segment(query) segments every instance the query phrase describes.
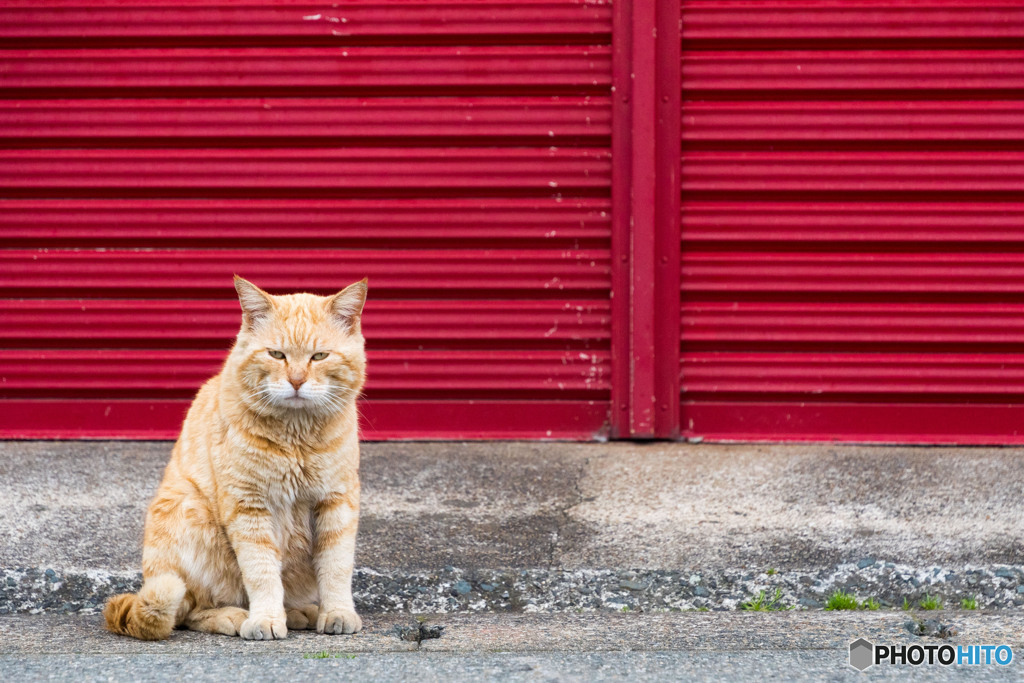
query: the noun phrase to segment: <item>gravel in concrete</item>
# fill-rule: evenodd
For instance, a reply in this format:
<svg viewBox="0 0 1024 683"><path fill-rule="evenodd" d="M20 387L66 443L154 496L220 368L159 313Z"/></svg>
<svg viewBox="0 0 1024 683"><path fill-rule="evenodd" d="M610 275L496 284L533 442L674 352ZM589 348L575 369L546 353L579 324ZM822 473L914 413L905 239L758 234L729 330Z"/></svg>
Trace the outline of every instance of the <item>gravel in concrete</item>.
<svg viewBox="0 0 1024 683"><path fill-rule="evenodd" d="M770 601L779 609L818 609L825 606L831 594L840 590L864 604L870 599L883 609L901 608L905 601L914 608L926 600L937 600L945 609L959 609L962 599L971 598L979 608L1012 608L1024 605L1024 567L981 568L964 570L876 563L868 567L850 564L816 570L756 571L737 569L707 572L655 570L556 570L540 569L498 570L445 567L435 571L377 571L357 568L352 582L356 604L362 613L406 612L411 613L581 611L632 611L649 612L740 609L754 600ZM0 614L45 611L88 613L100 610L108 597L121 592L137 592L142 581L139 572L70 571L32 568L0 569Z"/></svg>

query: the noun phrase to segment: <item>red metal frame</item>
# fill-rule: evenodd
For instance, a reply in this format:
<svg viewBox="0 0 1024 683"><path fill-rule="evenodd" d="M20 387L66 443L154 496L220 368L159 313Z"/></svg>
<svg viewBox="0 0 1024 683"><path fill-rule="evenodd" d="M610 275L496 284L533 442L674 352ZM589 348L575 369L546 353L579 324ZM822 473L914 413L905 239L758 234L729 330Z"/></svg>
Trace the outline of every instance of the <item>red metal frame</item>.
<svg viewBox="0 0 1024 683"><path fill-rule="evenodd" d="M680 437L680 348L679 344L681 320L680 297L680 192L681 156L680 133L681 125L680 22L680 0L658 0L656 17L656 71L655 75L656 101L656 218L654 227L656 295L655 346L656 368L654 401L656 406L655 435L660 438L674 439Z"/></svg>
<svg viewBox="0 0 1024 683"><path fill-rule="evenodd" d="M612 155L613 227L612 260L613 360L613 434L624 439L676 438L679 433L679 301L679 139L680 93L679 0L659 0L655 2L615 2L613 20L613 90Z"/></svg>
<svg viewBox="0 0 1024 683"><path fill-rule="evenodd" d="M630 391L630 437L635 438L651 438L655 436L655 389L656 363L655 332L656 305L655 286L656 174L655 162L656 154L655 125L656 8L654 3L640 1L633 4L631 16L631 38L629 86L624 86L624 96L629 96L631 113L630 198L630 341L629 366L631 374Z"/></svg>
<svg viewBox="0 0 1024 683"><path fill-rule="evenodd" d="M630 319L632 302L631 251L632 200L631 189L632 161L632 119L630 66L632 61L632 0L619 0L613 4L612 57L612 178L611 286L610 290L612 322L611 333L612 368L611 411L611 437L616 438L629 438L632 433L631 396L631 330Z"/></svg>

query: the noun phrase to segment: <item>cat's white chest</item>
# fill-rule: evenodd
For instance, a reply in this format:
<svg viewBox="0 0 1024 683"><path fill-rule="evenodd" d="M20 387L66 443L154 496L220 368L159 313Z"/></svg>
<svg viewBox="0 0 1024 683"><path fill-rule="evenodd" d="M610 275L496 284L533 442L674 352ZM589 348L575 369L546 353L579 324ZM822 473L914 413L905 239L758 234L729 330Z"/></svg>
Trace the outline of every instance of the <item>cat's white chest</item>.
<svg viewBox="0 0 1024 683"><path fill-rule="evenodd" d="M291 457L284 459L279 468L279 476L272 481L268 493L277 505L290 506L298 502L315 504L332 493L344 492L344 487L338 475L338 460L329 454L314 454L298 457Z"/></svg>

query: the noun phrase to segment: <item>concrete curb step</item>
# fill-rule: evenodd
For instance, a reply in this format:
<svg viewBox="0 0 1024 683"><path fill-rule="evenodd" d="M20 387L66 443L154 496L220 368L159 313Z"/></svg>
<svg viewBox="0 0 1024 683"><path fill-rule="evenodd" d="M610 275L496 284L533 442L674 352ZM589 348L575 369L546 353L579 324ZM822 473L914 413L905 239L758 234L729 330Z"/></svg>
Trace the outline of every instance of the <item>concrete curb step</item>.
<svg viewBox="0 0 1024 683"><path fill-rule="evenodd" d="M935 595L949 608L959 608L961 599L974 597L980 609L1024 607L1024 526L1020 522L1024 449L890 448L811 444L796 446L733 445L509 443L367 443L361 469L363 496L357 554L356 598L363 613L547 613L696 610L734 610L763 590L769 603L778 590L778 606L817 610L836 589L895 608ZM110 594L138 588L144 514L172 447L168 442L0 442L0 614L43 612L96 612Z"/></svg>
<svg viewBox="0 0 1024 683"><path fill-rule="evenodd" d="M915 607L926 595L936 597L946 609L958 609L963 598L973 598L980 609L1010 608L1024 606L1024 566L918 567L866 560L815 571L754 572L740 569L710 572L690 571L589 569L564 570L532 569L509 570L445 568L435 572L357 570L353 581L357 606L365 613L542 612L567 612L596 610L644 612L741 609L743 603L763 593L774 609L821 608L832 593L840 589L861 599L874 598L884 608L901 608L905 600ZM141 581L140 572L122 571L17 568L0 570L0 614L54 612L97 612L111 594L137 591Z"/></svg>
<svg viewBox="0 0 1024 683"><path fill-rule="evenodd" d="M830 568L870 559L918 567L1024 566L1024 527L1021 523L1021 484L1024 480L1024 449L968 449L748 445L501 443L366 443L361 471L363 489L357 563L379 570L436 570L448 565L470 568L698 568L697 574L738 567L754 570ZM172 447L167 442L0 442L0 567L135 569L139 566L144 516Z"/></svg>

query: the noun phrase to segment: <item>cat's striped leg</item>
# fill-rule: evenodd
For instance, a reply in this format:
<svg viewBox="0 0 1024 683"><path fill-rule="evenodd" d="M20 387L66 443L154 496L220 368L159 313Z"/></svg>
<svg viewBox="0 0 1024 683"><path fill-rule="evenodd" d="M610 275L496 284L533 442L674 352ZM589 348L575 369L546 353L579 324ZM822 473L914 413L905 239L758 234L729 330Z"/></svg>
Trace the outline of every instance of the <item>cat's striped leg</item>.
<svg viewBox="0 0 1024 683"><path fill-rule="evenodd" d="M284 592L281 573L282 569L281 554L274 539L272 514L267 508L239 502L235 502L229 513L225 526L232 546L235 552L245 588L249 599L249 616L241 626L239 634L243 639L252 640L284 639L287 635L286 616L284 605Z"/></svg>
<svg viewBox="0 0 1024 683"><path fill-rule="evenodd" d="M319 592L312 557L312 506L304 503L298 503L293 507L291 533L287 543L282 576L285 592L285 605L287 616L287 626L289 630L308 629L315 629L317 624Z"/></svg>
<svg viewBox="0 0 1024 683"><path fill-rule="evenodd" d="M362 622L355 610L351 587L358 520L359 498L359 482L345 491L333 493L316 505L314 523L314 550L313 555L320 595L320 608L316 630L321 633L338 634L351 634L361 630Z"/></svg>

